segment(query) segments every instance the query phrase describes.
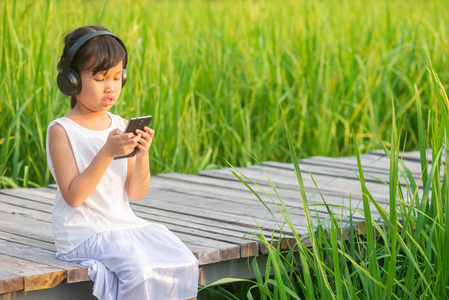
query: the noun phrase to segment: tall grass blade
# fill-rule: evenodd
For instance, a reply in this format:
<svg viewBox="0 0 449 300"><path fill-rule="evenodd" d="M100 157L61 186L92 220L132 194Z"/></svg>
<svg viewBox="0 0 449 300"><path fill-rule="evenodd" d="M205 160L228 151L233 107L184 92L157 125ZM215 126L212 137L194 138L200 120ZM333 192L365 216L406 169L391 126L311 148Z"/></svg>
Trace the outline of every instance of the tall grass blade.
<svg viewBox="0 0 449 300"><path fill-rule="evenodd" d="M367 239L367 248L369 260L368 267L369 272L371 276L369 277L375 279L375 282L380 282L379 264L376 255L376 244L374 238L373 219L372 221L371 212L368 196L368 192L361 163L360 156L356 140L354 134L354 142L358 168L359 172L358 176L361 184L363 205ZM380 299L381 295L381 291L378 284L370 284L368 280L366 288L369 296L374 299Z"/></svg>
<svg viewBox="0 0 449 300"><path fill-rule="evenodd" d="M416 107L417 113L418 134L419 140L418 138L419 143L420 159L423 185L426 185L428 178L427 169L428 163L426 157L427 157L426 153L427 145L425 133L425 127L424 129L425 123L422 114L421 101L418 89L415 84ZM416 204L419 206L419 203Z"/></svg>
<svg viewBox="0 0 449 300"><path fill-rule="evenodd" d="M283 121L286 132L288 142L292 161L294 168L297 181L301 196L303 210L306 219L309 236L312 245L313 255L318 273L318 275L323 282L328 292L330 297L335 298L335 296L331 288L322 264L322 262L319 256L319 248L316 240L314 228L308 205L307 195L306 195L303 181L297 158L293 141L288 128L288 124L285 116L283 113ZM312 289L311 282L310 274L305 273L306 289ZM315 296L309 295L310 299L315 299ZM307 266L303 264L303 269L307 269L304 267Z"/></svg>
<svg viewBox="0 0 449 300"><path fill-rule="evenodd" d="M396 202L398 181L398 155L399 140L397 137L397 132L396 121L394 111L394 101L392 101L393 121L392 130L390 156L389 154L390 164L389 187L389 204L390 222L393 227L389 227L388 238L389 245L391 248L389 255L391 255L385 259L388 269L386 299L388 300L392 298L394 292L393 288L396 278L396 273L397 239L398 231L397 222L398 224L397 213L398 207Z"/></svg>
<svg viewBox="0 0 449 300"><path fill-rule="evenodd" d="M449 226L447 220L447 214L449 207L449 168L447 164L447 160L449 156L448 148L449 144L448 134L449 130L449 100L446 91L437 74L434 70L430 62L430 58L427 56L428 64L428 69L431 73L432 81L437 91L438 106L440 110L440 117L438 121L442 124L443 132L440 133L441 140L434 138L434 144L440 143L440 153L444 150L446 162L443 168L444 176L441 184L439 173L440 159L433 159L433 164L438 173L433 177L432 194L432 199L429 213L434 213L434 218L435 226L433 230L432 240L432 244L435 248L435 259L436 267L441 269L441 273L437 276L435 285L439 293L439 297L447 297L449 290L447 282L449 281L449 272L446 267L449 262L449 258L444 254L447 250L449 246Z"/></svg>

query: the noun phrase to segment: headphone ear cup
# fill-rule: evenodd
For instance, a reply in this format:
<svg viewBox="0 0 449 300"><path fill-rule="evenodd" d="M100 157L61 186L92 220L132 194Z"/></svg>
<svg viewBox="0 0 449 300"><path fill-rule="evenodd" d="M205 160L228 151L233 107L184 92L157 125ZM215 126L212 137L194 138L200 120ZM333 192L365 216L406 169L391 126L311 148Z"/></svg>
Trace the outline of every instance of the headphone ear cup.
<svg viewBox="0 0 449 300"><path fill-rule="evenodd" d="M60 71L58 74L57 79L57 83L60 90L63 94L67 96L71 96L77 94L81 91L81 81L79 76L76 72L71 69L70 68L69 72Z"/></svg>
<svg viewBox="0 0 449 300"><path fill-rule="evenodd" d="M123 69L122 72L122 88L124 87L127 79L127 74L126 69Z"/></svg>

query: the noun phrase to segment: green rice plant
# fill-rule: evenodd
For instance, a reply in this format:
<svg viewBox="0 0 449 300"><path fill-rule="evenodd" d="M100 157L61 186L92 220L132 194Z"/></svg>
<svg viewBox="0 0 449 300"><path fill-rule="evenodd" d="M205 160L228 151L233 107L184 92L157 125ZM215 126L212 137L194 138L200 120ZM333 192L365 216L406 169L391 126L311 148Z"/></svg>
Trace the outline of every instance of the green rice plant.
<svg viewBox="0 0 449 300"><path fill-rule="evenodd" d="M288 161L290 152L286 134L282 129L285 114L295 150L299 157L314 155L339 156L355 154L354 137L361 153L377 148L380 141L391 141L392 118L404 119L401 149L418 150L418 122L416 118L415 87L419 85L423 111L437 109L428 99L435 97L431 82L425 75L426 56L422 50L426 49L444 85L449 78L443 71L448 59L447 20L449 16L449 7L438 0L386 1L353 2L336 0L302 1L291 0L281 1L216 1L72 0L53 1L47 0L4 1L0 3L0 131L0 177L0 187L21 186L43 186L53 181L46 167L45 146L46 128L50 121L67 113L69 109L69 100L61 95L56 85L57 65L61 51L63 35L76 27L88 24L101 24L120 36L127 46L130 56L128 68L129 79L119 101L112 111L126 118L152 113L156 136L151 152L151 167L154 174L167 171L189 173L225 165L225 161L241 166L249 165L252 160L235 151L241 146L258 160ZM430 115L423 114L426 123ZM395 112L390 109L393 99Z"/></svg>
<svg viewBox="0 0 449 300"><path fill-rule="evenodd" d="M389 203L388 210L379 204L367 188L356 139L354 143L358 165L358 177L361 185L363 210L352 209L364 215L365 233L358 231L349 215L349 228L342 227L334 211L340 208L328 205L315 183L328 214L327 222L317 215L317 222L313 223L311 217L301 173L286 119L283 120L297 179L308 230L308 237L300 237L292 223L288 210L267 173L265 174L277 198L273 198L258 184L233 167L230 171L252 191L255 197L269 210L256 188L276 205L277 211L269 211L273 215L279 212L283 217L283 223L278 224L280 230L287 225L296 237L296 244L287 251L281 250L278 243L268 239L260 232L251 233L268 249L268 260L264 268L266 276L262 276L256 256L252 263L255 279L252 287L248 289L247 298L254 299L252 291L256 289L261 294L260 299L446 299L449 294L449 272L447 268L449 261L446 252L449 245L449 226L446 221L446 213L449 206L449 168L446 163L442 164L442 157L448 157L449 101L445 90L429 59L427 66L432 84L429 88L435 91L433 98L439 109L430 111L429 124L424 123L420 93L417 87L414 99L417 108L419 147L421 158L421 177L417 181L402 160L400 154L400 135L397 128L403 128L405 121L398 127L393 116L392 133L388 148L383 145L390 162L389 188ZM368 204L374 204L381 218L374 220ZM429 143L432 148L432 163L429 167L426 156ZM218 282L238 282L238 279L224 279ZM304 238L312 245L304 245ZM406 184L405 191L400 185ZM417 193L421 185L422 191ZM393 113L395 108L392 102Z"/></svg>

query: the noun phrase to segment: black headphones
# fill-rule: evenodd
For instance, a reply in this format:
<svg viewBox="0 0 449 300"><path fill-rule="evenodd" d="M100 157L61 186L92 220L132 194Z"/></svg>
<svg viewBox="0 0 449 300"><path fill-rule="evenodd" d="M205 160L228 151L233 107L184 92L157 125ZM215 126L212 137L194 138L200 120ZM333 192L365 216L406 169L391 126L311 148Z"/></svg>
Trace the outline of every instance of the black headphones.
<svg viewBox="0 0 449 300"><path fill-rule="evenodd" d="M69 50L67 54L61 61L58 65L59 72L57 78L57 83L60 90L63 94L67 96L71 96L80 93L81 89L81 82L80 75L74 70L70 68L71 62L73 58L79 49L89 40L94 37L101 35L107 35L111 36L117 40L121 45L127 54L127 49L122 40L112 33L108 31L94 31L83 36L77 40L74 44ZM127 78L126 69L123 69L122 74L122 89L125 84Z"/></svg>

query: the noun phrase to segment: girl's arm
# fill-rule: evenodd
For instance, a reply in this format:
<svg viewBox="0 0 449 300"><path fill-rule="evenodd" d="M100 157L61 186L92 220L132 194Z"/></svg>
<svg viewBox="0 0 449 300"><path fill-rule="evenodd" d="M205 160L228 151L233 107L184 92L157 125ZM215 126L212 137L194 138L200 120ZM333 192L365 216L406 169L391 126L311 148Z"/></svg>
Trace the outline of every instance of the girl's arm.
<svg viewBox="0 0 449 300"><path fill-rule="evenodd" d="M100 150L86 169L80 174L78 170L70 142L63 127L56 123L50 130L50 138L49 149L55 172L55 177L62 195L67 204L72 207L77 207L81 205L94 190L102 178L109 165L115 156L123 155L132 151L136 144L140 136L132 137L132 134L122 134L118 129L111 131L105 144Z"/></svg>
<svg viewBox="0 0 449 300"><path fill-rule="evenodd" d="M139 200L143 198L147 193L149 189L150 185L151 177L149 163L149 158L148 151L151 146L153 135L154 137L154 130L147 127L145 127L145 131L137 131L141 136L139 143L137 145L139 149L134 157L128 158L128 172L127 179L125 187L129 197L134 200Z"/></svg>

